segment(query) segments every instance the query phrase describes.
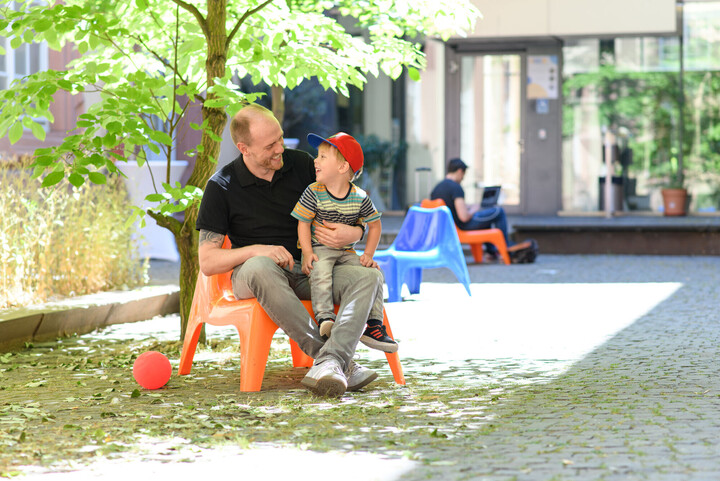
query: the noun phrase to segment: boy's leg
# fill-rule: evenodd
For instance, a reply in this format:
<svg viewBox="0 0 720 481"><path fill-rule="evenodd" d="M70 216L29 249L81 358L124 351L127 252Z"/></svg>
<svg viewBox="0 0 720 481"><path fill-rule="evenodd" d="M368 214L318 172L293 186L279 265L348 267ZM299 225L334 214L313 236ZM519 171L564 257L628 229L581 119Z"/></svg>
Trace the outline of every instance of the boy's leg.
<svg viewBox="0 0 720 481"><path fill-rule="evenodd" d="M333 271L333 303L340 305L333 330L332 335L322 348L316 362L327 357L332 357L340 359L344 370L348 371L358 342L363 332L378 289L382 289L382 278L380 272L376 269L370 269L363 267L336 265ZM305 278L298 278L298 282L294 287L296 293L300 299L307 299L310 295L309 281Z"/></svg>
<svg viewBox="0 0 720 481"><path fill-rule="evenodd" d="M313 268L309 276L310 282L311 299L315 318L318 324L320 333L323 338L329 337L335 320L334 305L332 296L333 268L337 260L342 257L344 253L342 250L334 249L323 246L318 246L313 248L314 253L318 256L318 260L313 264Z"/></svg>
<svg viewBox="0 0 720 481"><path fill-rule="evenodd" d="M332 291L333 275L333 268L336 262L342 255L343 251L322 246L312 248L314 252L318 256L318 260L313 264L313 268L309 277L312 303L314 312L317 320L324 318L335 320Z"/></svg>

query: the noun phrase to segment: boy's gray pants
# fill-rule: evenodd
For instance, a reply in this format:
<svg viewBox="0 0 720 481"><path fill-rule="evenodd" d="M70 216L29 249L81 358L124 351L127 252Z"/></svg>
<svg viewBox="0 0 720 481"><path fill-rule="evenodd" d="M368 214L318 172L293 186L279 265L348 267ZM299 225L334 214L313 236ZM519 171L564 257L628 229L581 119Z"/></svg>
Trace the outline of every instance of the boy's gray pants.
<svg viewBox="0 0 720 481"><path fill-rule="evenodd" d="M324 246L313 246L313 252L318 257L309 276L310 281L311 299L316 320L325 319L335 320L334 307L332 292L334 269L335 265L347 265L368 268L361 265L359 257L355 251L336 249ZM382 294L375 299L368 319L383 320L383 298Z"/></svg>

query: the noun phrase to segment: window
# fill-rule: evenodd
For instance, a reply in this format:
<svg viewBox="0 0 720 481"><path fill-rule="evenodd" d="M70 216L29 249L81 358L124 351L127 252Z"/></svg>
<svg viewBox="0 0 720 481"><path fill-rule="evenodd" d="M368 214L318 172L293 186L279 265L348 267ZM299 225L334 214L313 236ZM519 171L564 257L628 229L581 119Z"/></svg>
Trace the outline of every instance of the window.
<svg viewBox="0 0 720 481"><path fill-rule="evenodd" d="M33 73L47 69L47 48L44 43L34 44L22 44L16 49L11 48L9 38L0 37L0 43L4 48L6 52L4 55L0 55L0 89L7 89L12 81L23 77Z"/></svg>

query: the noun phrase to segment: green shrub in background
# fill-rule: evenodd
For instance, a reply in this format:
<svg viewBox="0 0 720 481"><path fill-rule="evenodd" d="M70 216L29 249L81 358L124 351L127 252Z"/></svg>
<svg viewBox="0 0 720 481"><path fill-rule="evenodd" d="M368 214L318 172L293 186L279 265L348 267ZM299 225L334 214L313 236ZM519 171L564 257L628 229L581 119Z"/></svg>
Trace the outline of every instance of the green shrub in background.
<svg viewBox="0 0 720 481"><path fill-rule="evenodd" d="M31 178L32 170L26 168L33 159L23 158L10 161L0 160L0 268L0 308L29 305L63 297L87 294L107 290L132 288L147 283L148 262L139 260L133 226L125 226L131 205L121 180L117 178L105 185L86 184L79 188L63 186L51 189L40 188L40 180Z"/></svg>

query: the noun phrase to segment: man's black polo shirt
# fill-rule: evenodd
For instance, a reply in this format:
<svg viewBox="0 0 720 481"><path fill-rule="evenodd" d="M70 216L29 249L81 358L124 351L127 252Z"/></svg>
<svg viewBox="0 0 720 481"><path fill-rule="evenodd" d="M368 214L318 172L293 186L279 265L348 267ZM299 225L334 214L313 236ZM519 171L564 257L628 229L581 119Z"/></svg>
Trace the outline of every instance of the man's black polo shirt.
<svg viewBox="0 0 720 481"><path fill-rule="evenodd" d="M229 236L233 248L257 244L284 246L296 259L300 259L300 251L297 246L297 220L290 215L301 194L309 184L315 181L314 159L306 152L296 150L286 149L283 154L284 166L275 173L270 183L251 174L240 156L213 175L207 183L201 203L195 229L202 229Z"/></svg>

